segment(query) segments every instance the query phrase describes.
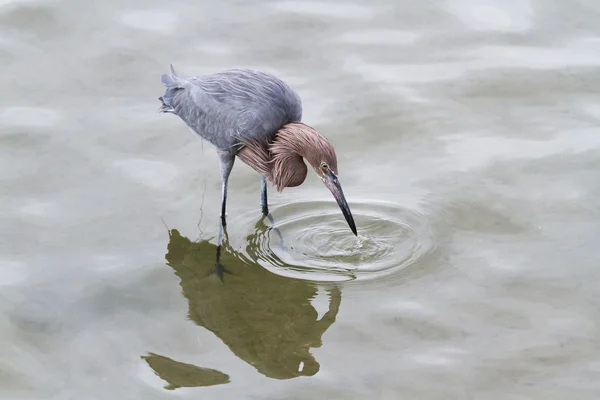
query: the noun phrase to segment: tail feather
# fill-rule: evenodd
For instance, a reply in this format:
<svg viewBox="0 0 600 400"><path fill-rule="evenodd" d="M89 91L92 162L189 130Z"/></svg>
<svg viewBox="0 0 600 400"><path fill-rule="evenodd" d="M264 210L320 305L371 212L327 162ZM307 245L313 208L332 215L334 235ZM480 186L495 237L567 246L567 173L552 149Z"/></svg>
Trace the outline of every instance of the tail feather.
<svg viewBox="0 0 600 400"><path fill-rule="evenodd" d="M170 75L168 74L162 74L161 77L161 82L165 87L170 88L176 87L180 86L181 82L181 80L178 76L172 64L170 64Z"/></svg>
<svg viewBox="0 0 600 400"><path fill-rule="evenodd" d="M163 103L158 112L175 113L174 105L172 103L175 93L179 90L183 88L182 83L175 70L172 64L170 64L170 75L166 74L161 74L161 82L166 88L165 94L158 99Z"/></svg>

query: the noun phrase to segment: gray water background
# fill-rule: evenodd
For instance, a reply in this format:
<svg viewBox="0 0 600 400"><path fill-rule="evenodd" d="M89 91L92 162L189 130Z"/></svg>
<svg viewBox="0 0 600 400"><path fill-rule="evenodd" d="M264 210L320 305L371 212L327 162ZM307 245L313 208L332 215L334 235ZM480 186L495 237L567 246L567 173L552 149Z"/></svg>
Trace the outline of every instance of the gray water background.
<svg viewBox="0 0 600 400"><path fill-rule="evenodd" d="M596 399L600 396L599 227L600 163L600 3L593 1L490 0L404 1L144 1L0 0L0 353L0 397L4 399L497 399ZM355 214L361 240L354 240L327 190L313 173L302 186L269 195L273 217L285 240L283 246L260 215L258 175L238 161L230 180L228 247L223 251L224 281L213 275L220 189L216 152L171 115L158 114L159 78L171 62L184 77L244 66L266 69L289 82L304 99L304 120L332 139L338 154L340 179Z"/></svg>

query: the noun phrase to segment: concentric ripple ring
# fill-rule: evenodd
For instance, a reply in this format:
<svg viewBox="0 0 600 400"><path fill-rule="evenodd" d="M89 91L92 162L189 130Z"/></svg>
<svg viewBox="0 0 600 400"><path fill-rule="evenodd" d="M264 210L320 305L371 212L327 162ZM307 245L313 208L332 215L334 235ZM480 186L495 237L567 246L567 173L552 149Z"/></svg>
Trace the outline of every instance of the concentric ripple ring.
<svg viewBox="0 0 600 400"><path fill-rule="evenodd" d="M368 201L354 202L350 205L358 230L358 238L353 235L335 202L329 201L305 201L286 204L271 209L273 224L250 235L247 251L250 258L272 272L285 276L317 281L343 281L374 278L404 269L433 249L433 240L430 228L424 215L412 210L389 203Z"/></svg>

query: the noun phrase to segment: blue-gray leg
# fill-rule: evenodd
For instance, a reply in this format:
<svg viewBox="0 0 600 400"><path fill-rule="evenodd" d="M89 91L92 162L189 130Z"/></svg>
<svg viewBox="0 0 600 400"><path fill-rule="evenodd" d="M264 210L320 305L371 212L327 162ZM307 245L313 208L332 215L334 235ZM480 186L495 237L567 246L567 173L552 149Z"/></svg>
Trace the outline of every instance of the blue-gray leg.
<svg viewBox="0 0 600 400"><path fill-rule="evenodd" d="M261 176L261 206L263 215L266 216L268 215L268 209L267 190L267 184L265 176Z"/></svg>
<svg viewBox="0 0 600 400"><path fill-rule="evenodd" d="M208 273L208 277L209 276L214 273L223 283L224 279L224 274L231 274L221 262L221 248L224 241L228 241L228 237L226 227L220 222L219 228L216 251L216 262L212 270Z"/></svg>
<svg viewBox="0 0 600 400"><path fill-rule="evenodd" d="M273 227L275 223L273 216L269 213L268 209L267 192L267 182L265 177L261 176L261 201L262 213L271 223ZM279 235L281 242L281 246L284 246L283 239L281 233L278 229L274 227L273 230Z"/></svg>
<svg viewBox="0 0 600 400"><path fill-rule="evenodd" d="M221 212L220 216L222 225L226 227L226 205L227 197L228 179L234 164L235 156L228 152L219 151L221 176L222 182L222 195Z"/></svg>

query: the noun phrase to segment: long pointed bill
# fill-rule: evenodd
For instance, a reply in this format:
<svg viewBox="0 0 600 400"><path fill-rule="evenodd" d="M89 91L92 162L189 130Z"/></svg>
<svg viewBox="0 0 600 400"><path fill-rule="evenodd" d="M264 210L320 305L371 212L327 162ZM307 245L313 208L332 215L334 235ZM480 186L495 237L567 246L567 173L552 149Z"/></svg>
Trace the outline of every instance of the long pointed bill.
<svg viewBox="0 0 600 400"><path fill-rule="evenodd" d="M324 184L328 187L338 204L350 228L355 235L357 235L357 231L354 220L349 207L345 198L342 188L336 175L329 171L324 180Z"/></svg>

